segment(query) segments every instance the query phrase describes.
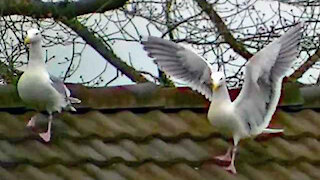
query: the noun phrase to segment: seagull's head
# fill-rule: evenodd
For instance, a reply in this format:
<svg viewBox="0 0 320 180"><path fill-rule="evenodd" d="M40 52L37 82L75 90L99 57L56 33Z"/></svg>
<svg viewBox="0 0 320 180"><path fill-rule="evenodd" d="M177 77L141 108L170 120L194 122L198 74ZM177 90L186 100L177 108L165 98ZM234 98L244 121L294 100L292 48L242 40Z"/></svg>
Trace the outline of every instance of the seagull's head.
<svg viewBox="0 0 320 180"><path fill-rule="evenodd" d="M41 37L42 39L40 31L37 29L31 29L27 31L27 35L24 41L26 45L27 44L38 42L41 41Z"/></svg>
<svg viewBox="0 0 320 180"><path fill-rule="evenodd" d="M215 92L216 91L225 83L225 76L223 72L217 71L219 72L214 72L211 74L212 82L212 88Z"/></svg>

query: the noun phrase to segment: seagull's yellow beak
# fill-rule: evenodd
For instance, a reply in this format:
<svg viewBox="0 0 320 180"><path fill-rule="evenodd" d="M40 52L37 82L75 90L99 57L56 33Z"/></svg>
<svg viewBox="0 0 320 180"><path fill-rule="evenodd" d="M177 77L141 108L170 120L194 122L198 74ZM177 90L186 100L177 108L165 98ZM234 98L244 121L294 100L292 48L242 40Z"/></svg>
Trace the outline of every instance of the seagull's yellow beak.
<svg viewBox="0 0 320 180"><path fill-rule="evenodd" d="M30 42L30 38L27 36L24 41L24 44L29 44Z"/></svg>
<svg viewBox="0 0 320 180"><path fill-rule="evenodd" d="M213 83L212 87L214 91L217 91L220 86L219 84L215 83Z"/></svg>

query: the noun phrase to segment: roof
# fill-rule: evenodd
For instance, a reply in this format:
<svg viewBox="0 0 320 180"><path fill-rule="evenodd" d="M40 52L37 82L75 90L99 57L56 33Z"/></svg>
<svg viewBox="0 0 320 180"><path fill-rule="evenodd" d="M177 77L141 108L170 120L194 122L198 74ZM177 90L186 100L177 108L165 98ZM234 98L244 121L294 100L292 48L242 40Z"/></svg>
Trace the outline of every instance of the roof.
<svg viewBox="0 0 320 180"><path fill-rule="evenodd" d="M160 180L164 179L177 180L228 179L254 180L285 179L320 179L320 115L317 111L320 106L320 89L316 87L299 88L295 85L289 84L285 85L283 95L277 111L273 118L272 126L284 128L284 133L271 136L261 135L254 139L242 140L239 145L239 149L236 160L237 175L232 175L221 168L222 164L212 159L213 156L223 154L230 145L231 141L217 132L208 122L206 118L209 103L201 96L186 88L161 88L148 83L136 85L106 88L88 88L78 85L68 85L75 97L82 99L83 103L77 106L77 113L65 112L55 117L51 142L45 143L38 137L37 132L46 128L46 122L37 122L38 129L31 130L25 127L28 120L36 112L26 109L19 99L13 86L0 86L0 179L10 180L21 179L72 180L70 179L89 180L99 179L128 180L136 179L143 180ZM234 98L239 90L232 90L230 95Z"/></svg>

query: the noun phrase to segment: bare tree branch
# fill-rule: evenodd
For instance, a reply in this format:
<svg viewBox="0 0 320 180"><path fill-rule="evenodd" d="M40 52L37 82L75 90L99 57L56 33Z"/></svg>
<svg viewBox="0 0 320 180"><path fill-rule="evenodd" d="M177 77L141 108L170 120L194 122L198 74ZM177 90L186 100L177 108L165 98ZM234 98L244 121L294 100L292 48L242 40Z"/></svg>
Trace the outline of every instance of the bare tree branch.
<svg viewBox="0 0 320 180"><path fill-rule="evenodd" d="M288 79L289 81L293 81L294 82L301 77L302 77L303 74L309 69L318 61L320 60L320 49L318 49L313 55L308 58L306 62L301 65Z"/></svg>
<svg viewBox="0 0 320 180"><path fill-rule="evenodd" d="M108 49L102 41L94 36L87 28L87 27L81 24L78 20L74 19L59 19L59 20L70 28L80 36L85 41L90 45L102 56L115 67L122 73L124 74L130 79L135 82L139 83L148 82L148 80L140 74L133 68L129 66L113 53L112 50Z"/></svg>
<svg viewBox="0 0 320 180"><path fill-rule="evenodd" d="M116 9L123 6L127 0L86 0L70 1L48 2L44 2L40 0L0 0L0 11L2 16L13 15L21 15L30 16L36 18L52 18L50 17L56 18L61 17L72 18L81 15L92 13L97 13L104 12L110 10Z"/></svg>
<svg viewBox="0 0 320 180"><path fill-rule="evenodd" d="M308 7L306 6L313 7L311 6L316 7L320 5L320 2L315 0L298 0L300 1L292 0L273 0L275 1L279 1L277 2L284 3L290 5L297 6L301 6Z"/></svg>
<svg viewBox="0 0 320 180"><path fill-rule="evenodd" d="M171 20L170 14L171 12L171 7L174 0L167 0L165 6L165 13L166 25L168 29L173 29L170 31L168 31L168 33L170 40L173 40L174 37L173 32L174 29L172 28L173 24ZM158 68L160 84L164 86L170 87L174 87L174 83L168 78L164 72L159 69Z"/></svg>
<svg viewBox="0 0 320 180"><path fill-rule="evenodd" d="M233 50L246 59L248 59L253 56L250 52L247 51L243 44L235 39L228 29L226 25L221 18L213 8L214 7L205 0L195 0L204 12L208 15L211 20L216 26L219 32L223 37L226 42L230 45Z"/></svg>

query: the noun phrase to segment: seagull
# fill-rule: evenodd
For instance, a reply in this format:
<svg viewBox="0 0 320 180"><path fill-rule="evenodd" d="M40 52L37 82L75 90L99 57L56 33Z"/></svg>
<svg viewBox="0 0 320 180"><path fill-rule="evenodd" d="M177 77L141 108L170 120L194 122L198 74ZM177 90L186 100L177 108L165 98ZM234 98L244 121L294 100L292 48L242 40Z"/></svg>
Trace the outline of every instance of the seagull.
<svg viewBox="0 0 320 180"><path fill-rule="evenodd" d="M156 37L142 37L141 42L149 57L153 58L157 66L168 75L185 82L194 90L205 96L211 103L208 112L207 117L211 125L215 126L222 134L233 138L233 146L228 149L226 155L217 156L216 159L230 162L229 166L225 167L226 170L236 173L236 169L234 163L238 142L242 139L256 136L262 133L279 133L284 131L281 129L271 129L267 128L276 109L280 97L282 81L286 73L291 67L298 54L298 47L302 34L302 23L299 23L291 28L283 35L266 46L249 59L245 67L245 72L244 83L238 97L232 102L228 92L225 74L219 71L214 72L204 59L196 54L192 49L179 45L173 42Z"/></svg>
<svg viewBox="0 0 320 180"><path fill-rule="evenodd" d="M27 68L22 75L19 80L17 86L18 93L23 102L38 111L47 111L49 115L48 127L47 131L43 133L39 133L39 135L45 142L49 142L51 137L51 132L52 114L55 112L61 112L63 108L65 110L76 111L76 109L70 104L75 103L80 103L81 101L76 98L70 97L70 91L59 78L53 76L48 73L42 54L42 50L41 41L42 37L40 31L37 29L31 29L27 31L27 35L25 39L25 44L29 44L29 48L30 56ZM34 116L28 121L27 127L34 127L35 125L36 116Z"/></svg>

